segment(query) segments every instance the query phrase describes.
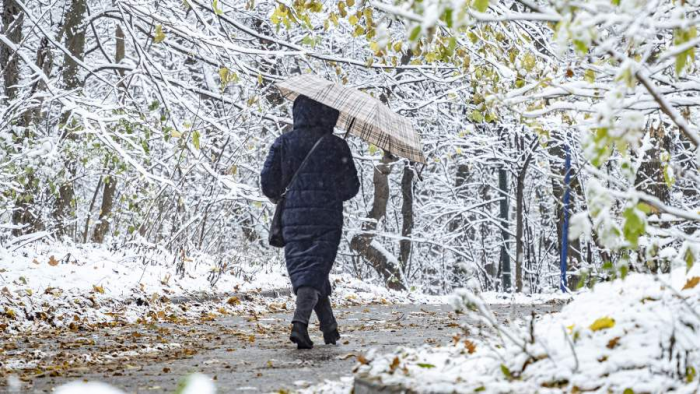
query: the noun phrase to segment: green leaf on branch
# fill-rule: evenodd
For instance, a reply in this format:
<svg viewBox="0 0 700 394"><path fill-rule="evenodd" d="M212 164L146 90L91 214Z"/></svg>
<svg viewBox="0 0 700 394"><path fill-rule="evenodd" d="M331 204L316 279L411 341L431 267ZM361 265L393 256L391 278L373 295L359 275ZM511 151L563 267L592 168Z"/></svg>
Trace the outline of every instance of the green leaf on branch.
<svg viewBox="0 0 700 394"><path fill-rule="evenodd" d="M475 9L478 11L483 13L484 11L485 13L488 8L489 2L488 0L474 0L474 2L473 4Z"/></svg>
<svg viewBox="0 0 700 394"><path fill-rule="evenodd" d="M195 130L193 133L192 138L193 144L197 150L200 150L200 135L199 131Z"/></svg>
<svg viewBox="0 0 700 394"><path fill-rule="evenodd" d="M522 64L525 69L529 72L533 70L536 64L536 59L534 55L530 53L527 53L523 58Z"/></svg>
<svg viewBox="0 0 700 394"><path fill-rule="evenodd" d="M578 40L574 40L573 43L575 48L578 52L582 54L586 54L588 51L588 47L586 43L582 41Z"/></svg>
<svg viewBox="0 0 700 394"><path fill-rule="evenodd" d="M512 380L513 378L512 374L508 367L504 364L501 364L501 370L503 374L507 379Z"/></svg>
<svg viewBox="0 0 700 394"><path fill-rule="evenodd" d="M676 55L675 68L676 75L680 75L686 67L689 64L693 63L695 59L693 46ZM682 29L674 29L674 45L679 46L697 37L697 28L694 26L686 30Z"/></svg>
<svg viewBox="0 0 700 394"><path fill-rule="evenodd" d="M595 83L596 75L595 76L595 71L591 69L587 69L584 75L584 79L588 82L592 84L593 83Z"/></svg>
<svg viewBox="0 0 700 394"><path fill-rule="evenodd" d="M688 273L693 266L695 261L695 260L694 256L690 248L688 248L687 250L686 248L685 256L684 256L686 264L687 270Z"/></svg>
<svg viewBox="0 0 700 394"><path fill-rule="evenodd" d="M414 27L411 32L409 38L410 41L416 41L418 38L421 32L421 27L420 25Z"/></svg>
<svg viewBox="0 0 700 394"><path fill-rule="evenodd" d="M637 209L643 212L648 215L649 214L653 212L653 208L649 205L645 203L642 202L637 204Z"/></svg>
<svg viewBox="0 0 700 394"><path fill-rule="evenodd" d="M154 38L154 42L156 43L160 43L164 41L166 37L163 31L162 26L160 24L156 26Z"/></svg>
<svg viewBox="0 0 700 394"><path fill-rule="evenodd" d="M218 0L213 0L212 7L216 15L223 15L223 11L220 6Z"/></svg>
<svg viewBox="0 0 700 394"><path fill-rule="evenodd" d="M446 8L443 15L443 20L446 24L448 28L452 28L453 26L453 10L450 8Z"/></svg>
<svg viewBox="0 0 700 394"><path fill-rule="evenodd" d="M645 230L645 221L638 212L637 214L638 210L634 208L628 208L623 212L623 216L625 220L623 231L624 238L635 248L638 246L638 240L640 236L644 234Z"/></svg>

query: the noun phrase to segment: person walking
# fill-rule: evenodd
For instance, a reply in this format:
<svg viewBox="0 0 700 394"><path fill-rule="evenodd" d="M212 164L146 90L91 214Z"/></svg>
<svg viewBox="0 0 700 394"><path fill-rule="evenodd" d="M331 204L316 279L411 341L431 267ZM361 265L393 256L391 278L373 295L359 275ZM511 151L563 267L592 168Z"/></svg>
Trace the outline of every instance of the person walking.
<svg viewBox="0 0 700 394"><path fill-rule="evenodd" d="M350 149L345 140L332 134L339 117L339 111L300 94L293 102L293 130L277 138L271 146L261 174L261 183L263 194L275 203L283 198L284 209L281 217L286 265L293 289L297 297L290 339L300 349L312 349L313 345L308 333L308 326L313 310L317 315L325 344L335 344L340 338L337 322L333 314L329 297L331 293L329 275L336 257L341 237L343 224L343 202L352 199L359 191L359 180Z"/></svg>

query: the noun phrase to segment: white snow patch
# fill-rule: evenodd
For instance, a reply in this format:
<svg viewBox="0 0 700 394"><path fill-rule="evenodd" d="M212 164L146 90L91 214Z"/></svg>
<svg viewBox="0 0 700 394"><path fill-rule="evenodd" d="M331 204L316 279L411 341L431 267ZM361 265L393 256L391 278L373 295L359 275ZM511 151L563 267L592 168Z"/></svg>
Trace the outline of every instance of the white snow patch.
<svg viewBox="0 0 700 394"><path fill-rule="evenodd" d="M61 386L56 389L55 394L124 394L124 392L104 383L98 382L91 382L75 381Z"/></svg>
<svg viewBox="0 0 700 394"><path fill-rule="evenodd" d="M418 392L556 393L581 391L601 393L625 391L659 393L697 393L700 388L700 285L692 285L700 275L700 265L695 265L688 273L684 267L664 275L630 274L627 278L599 284L593 290L579 294L559 313L541 316L533 322L531 332L529 319L504 325L498 324L485 303L492 301L465 290L457 292L458 304L469 306L474 318L489 329L475 336L474 331L479 329L477 325L466 326L462 337L457 337L455 344L443 347L401 348L392 353L379 356L368 354L369 364L359 366L358 375L387 385L398 384Z"/></svg>

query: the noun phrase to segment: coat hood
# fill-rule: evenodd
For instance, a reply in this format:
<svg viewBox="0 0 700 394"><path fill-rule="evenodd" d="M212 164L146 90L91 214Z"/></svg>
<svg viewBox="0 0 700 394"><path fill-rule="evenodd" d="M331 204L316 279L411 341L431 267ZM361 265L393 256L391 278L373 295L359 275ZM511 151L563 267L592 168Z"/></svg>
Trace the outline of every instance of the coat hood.
<svg viewBox="0 0 700 394"><path fill-rule="evenodd" d="M299 130L307 129L322 133L332 133L339 117L339 111L305 96L300 94L295 100L293 106L293 121L294 129Z"/></svg>

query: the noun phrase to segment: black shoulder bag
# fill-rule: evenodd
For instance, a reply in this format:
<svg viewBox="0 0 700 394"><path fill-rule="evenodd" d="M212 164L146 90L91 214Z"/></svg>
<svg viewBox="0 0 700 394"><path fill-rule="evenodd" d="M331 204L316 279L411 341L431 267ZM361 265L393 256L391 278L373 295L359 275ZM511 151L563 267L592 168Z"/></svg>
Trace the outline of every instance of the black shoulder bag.
<svg viewBox="0 0 700 394"><path fill-rule="evenodd" d="M269 245L278 248L284 247L285 243L282 232L282 216L284 208L285 200L286 195L296 179L298 174L299 174L311 155L325 137L325 134L323 137L319 138L306 156L293 176L282 194L276 204L276 207L269 232Z"/></svg>

